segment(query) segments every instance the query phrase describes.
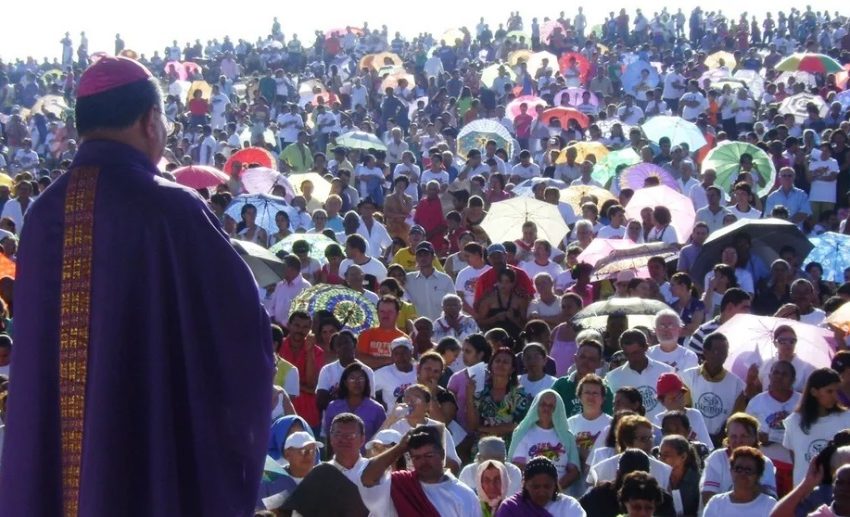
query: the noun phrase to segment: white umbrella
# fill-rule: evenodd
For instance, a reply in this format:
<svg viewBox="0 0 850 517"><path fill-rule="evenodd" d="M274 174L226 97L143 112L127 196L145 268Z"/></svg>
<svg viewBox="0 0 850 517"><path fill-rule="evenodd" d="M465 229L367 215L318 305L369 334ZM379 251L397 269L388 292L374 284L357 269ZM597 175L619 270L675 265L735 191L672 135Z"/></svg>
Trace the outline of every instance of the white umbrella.
<svg viewBox="0 0 850 517"><path fill-rule="evenodd" d="M547 240L551 243L556 244L560 242L569 230L560 213L557 206L528 197L516 197L511 199L493 203L481 224L482 229L486 232L492 242L513 241L522 237L522 225L529 221L536 223L538 237Z"/></svg>
<svg viewBox="0 0 850 517"><path fill-rule="evenodd" d="M814 103L817 107L821 117L825 117L828 113L828 107L822 97L807 93L801 93L785 98L782 102L779 109L780 113L787 114L793 114L797 123L804 123L808 116L807 107L809 103Z"/></svg>

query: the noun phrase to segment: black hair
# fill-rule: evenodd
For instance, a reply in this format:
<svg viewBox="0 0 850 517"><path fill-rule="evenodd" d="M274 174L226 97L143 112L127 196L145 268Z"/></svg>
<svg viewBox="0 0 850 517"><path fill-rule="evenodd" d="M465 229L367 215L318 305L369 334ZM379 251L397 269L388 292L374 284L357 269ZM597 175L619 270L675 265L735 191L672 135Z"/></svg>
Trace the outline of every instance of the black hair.
<svg viewBox="0 0 850 517"><path fill-rule="evenodd" d="M657 506L661 505L663 494L658 482L649 473L642 471L635 471L625 476L623 480L622 486L618 492L618 498L621 505L624 507L626 502L633 500L644 500L653 502Z"/></svg>
<svg viewBox="0 0 850 517"><path fill-rule="evenodd" d="M129 127L142 117L149 113L152 108L160 106L162 102L162 95L156 79L150 78L137 81L96 94L77 98L75 108L75 121L77 130L80 135L84 135L93 131L103 129L121 129Z"/></svg>
<svg viewBox="0 0 850 517"><path fill-rule="evenodd" d="M363 392L363 398L368 397L371 393L371 387L369 377L364 367L364 365L357 361L355 361L345 367L340 377L337 394L337 399L347 399L349 392L346 382L349 376L354 373L360 372L364 375L365 381Z"/></svg>
<svg viewBox="0 0 850 517"><path fill-rule="evenodd" d="M445 453L445 451L440 434L440 430L433 426L425 425L420 425L411 431L411 435L408 444L408 450L417 449L426 446L431 445L438 449L441 453Z"/></svg>
<svg viewBox="0 0 850 517"><path fill-rule="evenodd" d="M807 380L798 406L795 410L800 416L800 427L804 434L808 435L812 426L816 423L819 418L819 413L820 405L817 399L811 394L811 390L818 389L834 384L841 384L841 378L838 372L830 368L820 368L813 371L809 376ZM846 409L839 403L831 408L826 409L827 415L846 411Z"/></svg>
<svg viewBox="0 0 850 517"><path fill-rule="evenodd" d="M555 482L555 490L553 491L552 500L556 500L559 490L557 486L558 478L557 469L550 459L543 456L537 456L526 463L523 475L523 479L522 498L526 500L531 498L523 484L536 475L543 474L550 476Z"/></svg>
<svg viewBox="0 0 850 517"><path fill-rule="evenodd" d="M492 354L492 348L483 335L479 333L469 335L466 339L466 342L477 351L476 352L482 354L482 361L489 364Z"/></svg>

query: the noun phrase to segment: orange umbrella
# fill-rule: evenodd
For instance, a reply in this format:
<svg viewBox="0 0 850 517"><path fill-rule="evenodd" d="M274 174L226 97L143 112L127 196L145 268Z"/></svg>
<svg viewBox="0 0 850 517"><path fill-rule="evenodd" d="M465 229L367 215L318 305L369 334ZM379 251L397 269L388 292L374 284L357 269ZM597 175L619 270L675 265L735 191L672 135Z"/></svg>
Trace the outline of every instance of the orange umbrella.
<svg viewBox="0 0 850 517"><path fill-rule="evenodd" d="M377 70L387 66L403 66L403 61L397 54L390 52L380 52L382 53L375 54L371 62L371 66Z"/></svg>
<svg viewBox="0 0 850 517"><path fill-rule="evenodd" d="M232 176L241 172L243 168L252 163L257 163L264 167L276 169L276 161L273 155L267 150L257 147L250 147L240 150L232 154L226 162L224 168L225 173Z"/></svg>
<svg viewBox="0 0 850 517"><path fill-rule="evenodd" d="M559 121L562 128L567 128L570 120L576 120L581 127L586 129L589 125L590 122L588 117L583 113L575 109L566 107L556 107L545 110L541 115L541 121L547 125L549 125L553 119L557 119Z"/></svg>

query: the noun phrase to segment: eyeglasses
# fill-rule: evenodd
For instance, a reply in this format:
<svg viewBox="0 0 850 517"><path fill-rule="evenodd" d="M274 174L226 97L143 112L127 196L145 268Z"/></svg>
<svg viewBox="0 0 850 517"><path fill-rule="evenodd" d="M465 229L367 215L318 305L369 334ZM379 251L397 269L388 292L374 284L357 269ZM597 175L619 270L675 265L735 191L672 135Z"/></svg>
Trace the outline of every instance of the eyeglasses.
<svg viewBox="0 0 850 517"><path fill-rule="evenodd" d="M795 338L779 338L775 340L777 343L787 345L792 345L797 343L797 339Z"/></svg>
<svg viewBox="0 0 850 517"><path fill-rule="evenodd" d="M734 465L731 470L735 473L746 475L752 475L756 474L756 470L754 468L741 466L739 465Z"/></svg>

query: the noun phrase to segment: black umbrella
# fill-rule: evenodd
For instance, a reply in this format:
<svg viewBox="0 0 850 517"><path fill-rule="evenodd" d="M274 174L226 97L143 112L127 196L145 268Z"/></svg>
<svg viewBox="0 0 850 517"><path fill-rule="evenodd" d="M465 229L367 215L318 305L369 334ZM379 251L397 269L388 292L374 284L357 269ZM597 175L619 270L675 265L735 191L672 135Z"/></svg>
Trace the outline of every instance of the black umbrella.
<svg viewBox="0 0 850 517"><path fill-rule="evenodd" d="M669 309L668 305L660 301L635 297L613 298L593 303L584 308L573 317L572 323L585 328L602 329L606 327L608 316L615 314L622 314L627 316L629 327L644 326L653 327L655 315L665 309Z"/></svg>
<svg viewBox="0 0 850 517"><path fill-rule="evenodd" d="M284 271L284 262L274 254L261 246L250 242L235 239L231 239L232 245L250 268L259 286L264 287L275 284L283 279Z"/></svg>
<svg viewBox="0 0 850 517"><path fill-rule="evenodd" d="M690 273L695 282L700 283L704 277L720 260L723 247L734 244L736 237L742 234L749 234L752 243L750 253L759 257L769 266L779 255L780 250L785 246L792 246L796 250L798 257L806 257L814 246L796 225L788 221L776 218L766 219L746 219L740 220L711 234L704 244L703 248L696 259Z"/></svg>

